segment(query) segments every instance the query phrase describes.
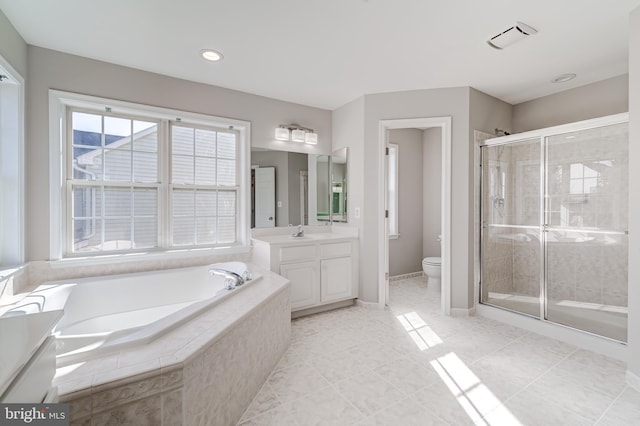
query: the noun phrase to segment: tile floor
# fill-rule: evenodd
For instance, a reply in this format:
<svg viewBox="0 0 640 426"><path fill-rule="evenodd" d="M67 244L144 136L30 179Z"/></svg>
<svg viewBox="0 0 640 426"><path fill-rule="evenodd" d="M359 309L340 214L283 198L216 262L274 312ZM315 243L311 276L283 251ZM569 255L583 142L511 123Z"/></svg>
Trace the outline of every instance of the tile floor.
<svg viewBox="0 0 640 426"><path fill-rule="evenodd" d="M507 325L480 317L454 318L441 316L439 308L439 293L428 288L424 277L392 282L389 309L381 310L356 306L298 319L292 322L292 344L238 424L243 426L254 425L473 425L640 425L640 393L626 386L624 363Z"/></svg>

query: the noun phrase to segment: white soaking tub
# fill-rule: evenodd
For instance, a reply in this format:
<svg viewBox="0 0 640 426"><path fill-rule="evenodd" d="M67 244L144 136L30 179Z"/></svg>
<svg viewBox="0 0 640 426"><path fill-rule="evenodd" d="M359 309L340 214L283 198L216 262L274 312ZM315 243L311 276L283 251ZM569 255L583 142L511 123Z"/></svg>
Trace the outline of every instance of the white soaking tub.
<svg viewBox="0 0 640 426"><path fill-rule="evenodd" d="M225 299L232 296L259 279L261 275L255 274L252 279L232 290L225 289L225 277L209 275L209 268L239 269L247 266L239 262L230 262L223 264L99 277L64 280L42 284L3 315L14 315L63 309L64 314L53 330L56 340L57 366L60 367L126 348L146 344Z"/></svg>

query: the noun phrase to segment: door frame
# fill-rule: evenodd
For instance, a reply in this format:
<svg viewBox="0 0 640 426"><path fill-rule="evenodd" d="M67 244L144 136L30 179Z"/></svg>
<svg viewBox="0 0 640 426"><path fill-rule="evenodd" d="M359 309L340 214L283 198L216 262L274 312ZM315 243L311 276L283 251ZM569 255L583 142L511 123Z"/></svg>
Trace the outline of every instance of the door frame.
<svg viewBox="0 0 640 426"><path fill-rule="evenodd" d="M389 247L387 219L384 213L388 206L387 194L388 178L386 170L386 157L385 152L388 145L388 131L396 129L416 128L421 129L440 128L442 152L441 159L442 168L441 197L441 232L442 236L441 249L441 304L442 314L451 315L451 270L450 266L451 252L451 156L452 134L452 116L435 117L383 120L379 120L378 151L378 167L379 172L378 193L378 244L379 248L378 253L378 305L383 308L389 301L389 280L388 271Z"/></svg>

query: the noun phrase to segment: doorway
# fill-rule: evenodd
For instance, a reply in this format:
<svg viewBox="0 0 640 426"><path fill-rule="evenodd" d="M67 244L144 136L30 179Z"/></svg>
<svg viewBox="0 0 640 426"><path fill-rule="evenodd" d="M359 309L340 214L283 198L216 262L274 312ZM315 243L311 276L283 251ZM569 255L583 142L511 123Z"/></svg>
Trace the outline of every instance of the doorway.
<svg viewBox="0 0 640 426"><path fill-rule="evenodd" d="M399 129L423 129L440 128L441 140L442 181L441 186L441 233L442 237L441 252L441 309L446 316L451 314L450 252L451 225L450 221L451 211L451 117L432 117L426 118L383 120L379 121L378 156L379 169L384 171L380 176L378 200L379 200L379 212L388 212L389 204L387 187L389 179L386 153L389 143L389 131ZM379 240L378 277L378 306L383 307L389 304L389 220L387 214L380 214L378 218Z"/></svg>

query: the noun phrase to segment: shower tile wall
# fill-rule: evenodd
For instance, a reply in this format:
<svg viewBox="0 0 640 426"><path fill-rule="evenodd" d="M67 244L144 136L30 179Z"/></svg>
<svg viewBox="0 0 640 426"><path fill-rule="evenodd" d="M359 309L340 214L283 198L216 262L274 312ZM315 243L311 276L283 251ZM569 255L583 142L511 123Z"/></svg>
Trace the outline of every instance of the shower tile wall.
<svg viewBox="0 0 640 426"><path fill-rule="evenodd" d="M540 144L536 141L531 143L514 145L511 149L510 162L513 170L509 196L513 204L514 219L512 223L524 226L539 227L540 223ZM534 297L540 297L540 251L539 228L521 231L522 238L514 242L513 266L514 282L514 289L517 294Z"/></svg>
<svg viewBox="0 0 640 426"><path fill-rule="evenodd" d="M484 155L488 155L483 160L484 173L483 200L490 200L483 207L483 219L488 225L539 226L540 172L540 154L539 145L534 142L486 149ZM538 297L540 284L539 273L540 244L537 230L517 228L490 227L484 229L489 238L483 238L483 267L482 278L483 300L488 300L489 292L510 295Z"/></svg>
<svg viewBox="0 0 640 426"><path fill-rule="evenodd" d="M548 223L551 228L583 228L595 230L622 231L627 230L628 208L628 177L626 124L555 136L548 139ZM551 230L547 235L547 296L551 302L572 301L606 305L625 308L627 304L627 236ZM509 146L495 147L485 150L483 198L483 221L495 225L540 226L540 144L530 141ZM489 236L483 240L483 300L487 300L489 292L511 295L538 297L540 289L540 243L537 230L492 227L484 230ZM501 180L501 173L505 176L504 185Z"/></svg>
<svg viewBox="0 0 640 426"><path fill-rule="evenodd" d="M549 202L548 221L551 228L582 228L606 231L627 231L628 217L628 142L627 125L623 124L549 137L548 152L548 182ZM548 236L548 298L554 301L568 300L622 307L627 307L627 268L628 260L627 235L551 231Z"/></svg>
<svg viewBox="0 0 640 426"><path fill-rule="evenodd" d="M627 252L626 237L614 239L610 236L583 243L550 243L548 247L548 282L553 284L547 287L549 300L556 302L566 300L607 305L618 307L627 307Z"/></svg>

